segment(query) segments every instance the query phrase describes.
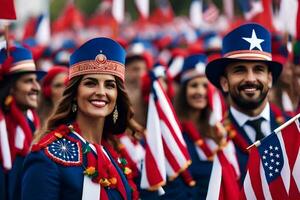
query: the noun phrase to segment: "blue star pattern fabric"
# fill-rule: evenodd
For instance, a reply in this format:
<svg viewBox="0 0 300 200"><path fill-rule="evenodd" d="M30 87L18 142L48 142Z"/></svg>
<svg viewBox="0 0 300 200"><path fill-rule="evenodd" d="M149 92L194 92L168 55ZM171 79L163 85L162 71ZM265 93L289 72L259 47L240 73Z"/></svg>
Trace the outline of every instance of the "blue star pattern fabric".
<svg viewBox="0 0 300 200"><path fill-rule="evenodd" d="M278 137L274 137L273 135L271 136L266 138L263 143L259 146L259 152L262 160L262 164L264 169L266 178L268 182L269 183L279 177L284 164L283 155L280 143L278 139Z"/></svg>
<svg viewBox="0 0 300 200"><path fill-rule="evenodd" d="M80 143L75 141L71 138L61 138L53 142L45 149L46 153L51 159L60 163L67 166L76 166L81 164L82 162L82 157L81 150L80 152L81 147Z"/></svg>

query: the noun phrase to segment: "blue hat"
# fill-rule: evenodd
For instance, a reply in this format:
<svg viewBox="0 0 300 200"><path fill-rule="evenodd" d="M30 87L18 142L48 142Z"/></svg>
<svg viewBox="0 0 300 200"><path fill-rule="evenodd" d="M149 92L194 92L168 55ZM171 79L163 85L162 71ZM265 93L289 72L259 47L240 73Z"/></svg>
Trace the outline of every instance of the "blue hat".
<svg viewBox="0 0 300 200"><path fill-rule="evenodd" d="M260 25L256 24L245 24L235 29L226 35L223 40L223 47L222 51L223 57L212 61L207 65L206 70L206 74L211 83L213 83L216 87L221 88L219 81L221 75L223 75L225 67L229 64L234 62L243 61L258 61L266 63L269 67L269 69L272 73L273 78L273 82L275 82L279 76L282 69L282 65L276 61L272 61L271 46L271 35L265 28Z"/></svg>
<svg viewBox="0 0 300 200"><path fill-rule="evenodd" d="M36 73L38 77L38 79L40 79L47 73L43 71L36 70L36 66L33 59L32 54L29 50L23 47L19 46L15 47L13 47L9 48L9 57L6 49L5 48L0 51L0 59L2 74L6 77L17 74L24 73Z"/></svg>
<svg viewBox="0 0 300 200"><path fill-rule="evenodd" d="M69 79L73 78L73 77L81 75L90 74L101 73L114 75L120 78L124 81L125 67L125 59L126 55L125 51L122 46L115 41L111 39L102 37L103 38L95 38L88 41L78 48L70 57L70 64Z"/></svg>
<svg viewBox="0 0 300 200"><path fill-rule="evenodd" d="M180 79L181 83L185 82L198 76L205 76L205 70L207 62L207 57L203 54L195 54L190 56L189 56L184 60L184 64L181 73L181 77Z"/></svg>

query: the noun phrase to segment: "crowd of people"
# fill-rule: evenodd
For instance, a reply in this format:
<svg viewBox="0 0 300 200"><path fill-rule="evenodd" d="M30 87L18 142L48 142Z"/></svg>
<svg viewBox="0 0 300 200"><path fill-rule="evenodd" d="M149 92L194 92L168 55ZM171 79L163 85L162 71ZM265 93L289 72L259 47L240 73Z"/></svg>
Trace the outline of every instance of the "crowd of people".
<svg viewBox="0 0 300 200"><path fill-rule="evenodd" d="M238 198L246 175L248 156L247 147L269 135L276 128L300 112L300 65L294 64L292 53L288 51L285 39L278 35L273 35L261 25L249 23L237 27L224 36L222 43L219 34L206 34L205 42L216 42L223 45L201 47L197 44L181 48L167 37L151 42L139 39L128 41L99 37L87 41L80 45L67 43L51 57L47 56L47 48L42 53L27 43L16 43L1 50L0 55L0 162L0 199L14 200L19 199L191 199L206 199L209 191L209 185L213 175L213 161L216 156L221 157L223 170L221 194L226 199ZM181 170L178 176L168 179L166 183L159 185L164 190L149 190L140 187L142 168L141 164L145 153L145 146L149 144L145 139L145 134L153 134L146 131L148 114L149 97L154 79L158 81L173 106L191 162Z"/></svg>

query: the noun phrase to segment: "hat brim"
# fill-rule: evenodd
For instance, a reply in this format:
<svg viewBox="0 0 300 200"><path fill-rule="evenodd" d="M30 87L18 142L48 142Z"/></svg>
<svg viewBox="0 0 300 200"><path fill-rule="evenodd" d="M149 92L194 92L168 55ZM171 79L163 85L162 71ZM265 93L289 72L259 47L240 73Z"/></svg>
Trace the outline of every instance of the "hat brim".
<svg viewBox="0 0 300 200"><path fill-rule="evenodd" d="M271 72L272 73L273 83L275 83L280 75L282 70L282 64L278 62L274 61L256 60L250 60L231 58L220 58L210 62L206 67L205 73L210 82L217 87L217 88L222 89L220 83L220 78L224 73L226 66L231 63L238 62L246 61L249 62L255 61L256 62L262 62L268 65Z"/></svg>
<svg viewBox="0 0 300 200"><path fill-rule="evenodd" d="M35 71L23 71L17 72L10 74L7 75L7 77L14 76L14 75L29 74L33 73L37 75L37 80L41 80L47 73L48 72L37 70Z"/></svg>

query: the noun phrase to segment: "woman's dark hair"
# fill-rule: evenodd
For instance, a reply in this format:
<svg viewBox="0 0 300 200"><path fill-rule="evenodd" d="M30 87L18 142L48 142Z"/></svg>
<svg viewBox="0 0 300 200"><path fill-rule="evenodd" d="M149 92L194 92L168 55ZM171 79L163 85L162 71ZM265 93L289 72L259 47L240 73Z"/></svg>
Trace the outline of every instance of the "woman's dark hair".
<svg viewBox="0 0 300 200"><path fill-rule="evenodd" d="M190 112L194 110L194 108L193 108L188 104L186 96L187 94L187 86L189 81L186 81L180 85L178 92L175 98L175 102L174 104L175 110L181 122L182 121L190 120ZM213 134L213 129L214 128L209 125L209 120L211 112L211 110L207 105L201 112L201 113L198 119L198 127L201 131L202 136L205 137L213 137L214 133Z"/></svg>
<svg viewBox="0 0 300 200"><path fill-rule="evenodd" d="M113 112L105 118L104 130L103 131L104 137L107 137L108 134L119 134L124 132L128 128L135 132L143 132L142 128L133 120L133 111L126 91L124 85L123 81L118 77L116 77L116 81L118 93L117 99L116 103L118 111L118 118L115 124L113 121ZM59 125L74 122L76 115L76 113L72 112L72 104L75 103L74 100L77 95L77 89L83 77L84 76L78 76L71 79L68 84L64 91L63 96L57 106L53 113L49 118L45 126L39 132L35 140L37 141L50 131L55 130Z"/></svg>

